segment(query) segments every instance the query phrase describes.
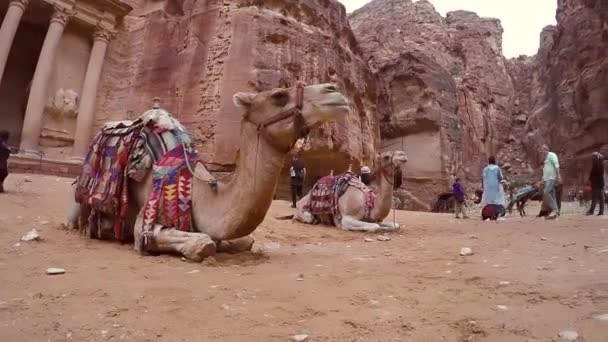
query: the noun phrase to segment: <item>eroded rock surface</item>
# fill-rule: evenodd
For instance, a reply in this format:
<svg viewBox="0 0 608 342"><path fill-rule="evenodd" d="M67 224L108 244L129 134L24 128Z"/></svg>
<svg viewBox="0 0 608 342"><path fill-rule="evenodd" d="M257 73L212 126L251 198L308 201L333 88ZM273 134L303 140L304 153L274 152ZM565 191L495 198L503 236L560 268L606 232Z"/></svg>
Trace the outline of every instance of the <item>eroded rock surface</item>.
<svg viewBox="0 0 608 342"><path fill-rule="evenodd" d="M313 132L304 147L303 158L309 171L310 180L328 173L332 168L339 172L346 170L349 164L369 164L379 142L379 131L376 113L376 83L365 61L361 58L356 41L350 29L344 7L335 0L298 1L294 0L270 1L243 0L223 1L178 0L166 1L133 1L134 11L124 21L116 40L111 43L98 102L98 124L110 120L136 117L152 106L152 97L161 96L163 106L188 126L205 158L230 169L234 164L238 146L241 114L232 102L232 94L241 91L262 91L278 87L293 86L297 80L312 83L334 82L350 100L352 111L345 123L325 125Z"/></svg>

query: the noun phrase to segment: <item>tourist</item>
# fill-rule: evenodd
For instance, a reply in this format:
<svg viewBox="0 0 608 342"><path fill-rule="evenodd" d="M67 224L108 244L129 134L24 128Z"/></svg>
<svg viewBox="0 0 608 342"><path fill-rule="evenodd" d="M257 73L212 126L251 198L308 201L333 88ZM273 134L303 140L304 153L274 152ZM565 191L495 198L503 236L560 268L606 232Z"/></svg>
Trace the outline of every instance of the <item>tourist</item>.
<svg viewBox="0 0 608 342"><path fill-rule="evenodd" d="M292 208L296 208L296 202L304 196L302 194L303 190L303 186L306 173L306 170L303 162L299 158L297 154L293 158L292 163L290 169L290 180L292 199Z"/></svg>
<svg viewBox="0 0 608 342"><path fill-rule="evenodd" d="M10 150L7 145L8 144L9 134L7 131L1 129L0 134L0 193L4 193L4 184L3 186L4 181L8 175L8 159L10 155Z"/></svg>
<svg viewBox="0 0 608 342"><path fill-rule="evenodd" d="M494 156L490 156L488 160L488 164L484 169L482 173L482 197L481 202L484 207L482 211L482 219L484 220L488 219L497 220L499 216L504 216L506 202L504 189L502 183L504 179L502 171L496 164L496 160Z"/></svg>
<svg viewBox="0 0 608 342"><path fill-rule="evenodd" d="M543 145L539 151L545 155L545 159L543 169L543 204L547 211L546 219L556 219L559 213L556 195L556 186L561 183L560 167L557 155L553 152L551 152L547 145Z"/></svg>
<svg viewBox="0 0 608 342"><path fill-rule="evenodd" d="M363 184L368 185L371 183L372 178L371 169L367 166L362 166L360 170L360 174L359 178Z"/></svg>
<svg viewBox="0 0 608 342"><path fill-rule="evenodd" d="M599 210L598 217L604 214L605 199L604 198L604 185L605 187L604 173L603 156L598 152L594 152L592 155L592 165L590 174L589 181L591 185L591 206L588 211L587 215L594 215L596 205L599 204Z"/></svg>
<svg viewBox="0 0 608 342"><path fill-rule="evenodd" d="M459 219L461 214L464 219L468 219L467 215L464 208L465 204L465 191L461 183L461 179L457 177L453 185L453 195L455 202L455 219Z"/></svg>

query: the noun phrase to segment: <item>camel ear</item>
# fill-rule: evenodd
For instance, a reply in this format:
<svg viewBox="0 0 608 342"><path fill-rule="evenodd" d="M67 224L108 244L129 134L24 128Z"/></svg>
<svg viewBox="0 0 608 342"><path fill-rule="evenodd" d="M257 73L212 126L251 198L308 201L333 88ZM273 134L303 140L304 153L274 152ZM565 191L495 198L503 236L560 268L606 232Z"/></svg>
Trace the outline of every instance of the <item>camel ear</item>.
<svg viewBox="0 0 608 342"><path fill-rule="evenodd" d="M255 94L249 93L245 93L241 92L236 94L233 97L233 101L236 107L244 109L248 109L252 103L255 96Z"/></svg>

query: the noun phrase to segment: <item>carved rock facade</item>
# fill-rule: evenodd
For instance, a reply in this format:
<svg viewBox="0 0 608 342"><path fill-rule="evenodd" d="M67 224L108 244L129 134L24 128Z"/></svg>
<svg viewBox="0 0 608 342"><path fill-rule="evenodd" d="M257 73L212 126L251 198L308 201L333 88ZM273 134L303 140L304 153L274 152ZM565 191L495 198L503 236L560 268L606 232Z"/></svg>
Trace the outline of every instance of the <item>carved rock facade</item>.
<svg viewBox="0 0 608 342"><path fill-rule="evenodd" d="M133 118L149 108L153 97L162 97L162 105L188 126L205 158L230 169L234 164L239 138L240 112L232 105L232 94L241 91L259 91L294 85L297 80L312 83L332 82L337 84L350 99L352 113L344 124L328 124L313 132L310 140L304 146L303 156L311 175L310 180L328 173L333 168L337 173L346 170L350 162L356 165L370 162L379 143L379 129L376 117L376 83L365 61L361 58L356 41L350 29L344 7L336 1L321 0L301 1L294 0L272 1L241 0L237 1L160 1L157 7L150 7L149 2L133 2L135 16L128 16L110 47L98 104L98 123L128 117Z"/></svg>

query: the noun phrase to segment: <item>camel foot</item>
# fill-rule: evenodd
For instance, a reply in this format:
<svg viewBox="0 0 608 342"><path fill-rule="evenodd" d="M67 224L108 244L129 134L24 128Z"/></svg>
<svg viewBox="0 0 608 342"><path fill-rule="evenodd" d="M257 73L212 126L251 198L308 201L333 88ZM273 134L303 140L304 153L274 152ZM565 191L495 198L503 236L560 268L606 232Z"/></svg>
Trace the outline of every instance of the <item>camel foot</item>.
<svg viewBox="0 0 608 342"><path fill-rule="evenodd" d="M345 230L353 231L370 232L376 233L384 229L380 224L361 221L353 217L347 216L343 216L341 223L341 228Z"/></svg>
<svg viewBox="0 0 608 342"><path fill-rule="evenodd" d="M193 261L197 262L201 262L205 258L216 254L216 244L211 240L209 236L205 235L200 235L199 237L190 239L183 244L181 251L184 257Z"/></svg>
<svg viewBox="0 0 608 342"><path fill-rule="evenodd" d="M255 239L250 235L244 237L232 240L228 240L220 241L217 245L217 252L233 254L239 253L251 250L255 241Z"/></svg>
<svg viewBox="0 0 608 342"><path fill-rule="evenodd" d="M400 223L379 223L380 226L382 230L389 231L393 231L398 230L401 228L399 224ZM463 217L466 218L468 217Z"/></svg>

